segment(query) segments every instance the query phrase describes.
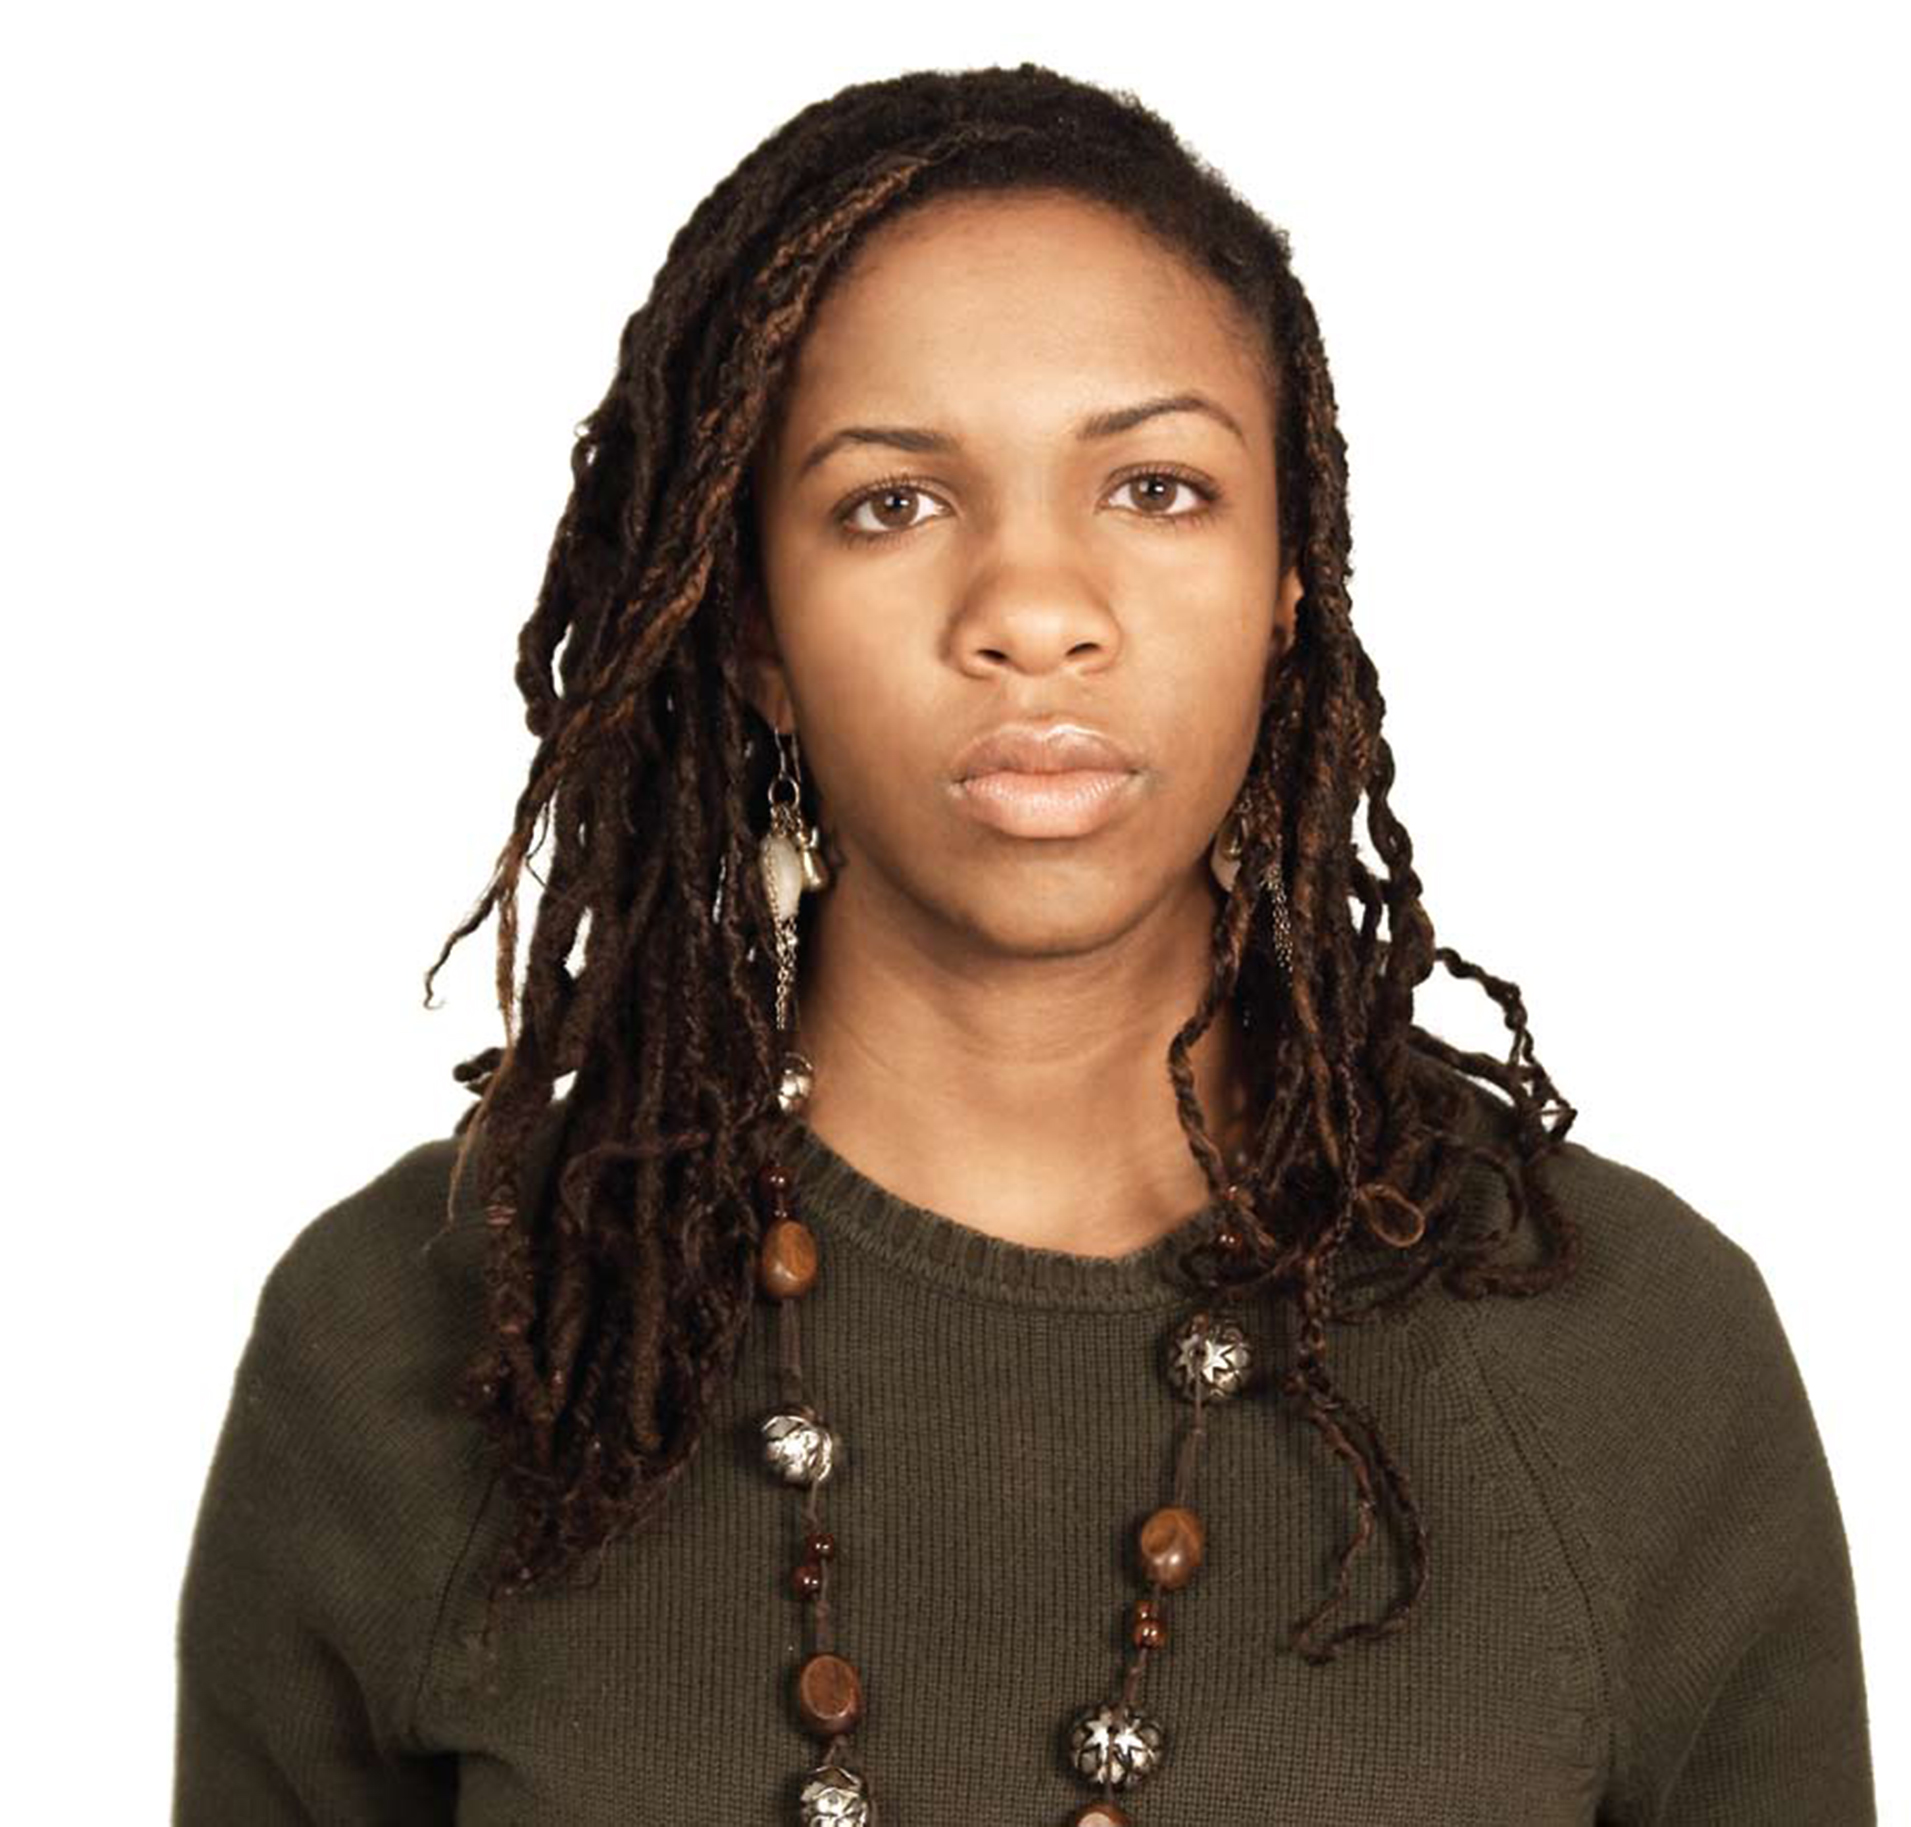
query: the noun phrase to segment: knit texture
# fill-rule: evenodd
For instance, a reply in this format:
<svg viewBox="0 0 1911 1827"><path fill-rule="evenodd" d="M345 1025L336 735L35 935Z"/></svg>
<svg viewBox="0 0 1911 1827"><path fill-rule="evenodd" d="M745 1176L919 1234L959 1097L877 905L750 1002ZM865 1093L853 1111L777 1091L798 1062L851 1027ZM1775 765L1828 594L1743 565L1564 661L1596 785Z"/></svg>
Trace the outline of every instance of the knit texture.
<svg viewBox="0 0 1911 1827"><path fill-rule="evenodd" d="M1212 1409L1190 1501L1206 1523L1206 1565L1165 1607L1170 1642L1150 1662L1138 1700L1167 1735L1161 1768L1121 1799L1146 1827L1441 1827L1629 1823L1858 1827L1876 1821L1856 1605L1841 1515L1807 1395L1764 1280L1748 1253L1654 1178L1571 1142L1541 1168L1584 1232L1576 1279L1534 1298L1463 1302L1429 1286L1399 1324L1330 1327L1330 1370L1383 1429L1430 1534L1430 1581L1406 1629L1313 1667L1285 1647L1288 1627L1323 1599L1357 1514L1351 1478L1270 1379ZM174 1823L620 1827L796 1822L800 1776L817 1758L790 1699L808 1638L789 1575L801 1556L801 1496L765 1471L756 1428L777 1402L775 1310L760 1302L723 1403L659 1528L615 1544L594 1587L544 1593L507 1610L495 1668L476 1654L485 1579L509 1521L476 1425L454 1408L451 1385L481 1336L482 1221L467 1181L456 1228L436 1245L456 1139L431 1139L304 1226L264 1282L199 1510L180 1601ZM798 1210L821 1240L821 1277L801 1309L809 1390L847 1449L821 1505L840 1548L829 1578L837 1649L862 1671L868 1713L848 1747L870 1781L880 1827L1063 1821L1093 1792L1065 1764L1068 1721L1120 1689L1137 1523L1170 1497L1175 1432L1188 1413L1161 1374L1162 1343L1189 1306L1176 1258L1210 1220L1207 1207L1147 1249L1108 1260L1014 1245L899 1199L803 1129L792 1165ZM1382 1614L1406 1578L1406 1532L1386 1512L1330 1625ZM1292 1361L1292 1311L1273 1300L1244 1316L1262 1368ZM1462 1200L1471 1222L1505 1219L1503 1184L1476 1167Z"/></svg>

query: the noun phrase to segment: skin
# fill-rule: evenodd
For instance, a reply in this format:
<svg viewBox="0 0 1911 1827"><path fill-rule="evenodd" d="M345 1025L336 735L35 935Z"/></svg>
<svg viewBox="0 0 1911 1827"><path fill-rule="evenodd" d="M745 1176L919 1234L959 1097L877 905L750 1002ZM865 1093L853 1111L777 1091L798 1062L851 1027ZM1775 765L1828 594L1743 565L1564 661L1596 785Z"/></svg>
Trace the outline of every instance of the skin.
<svg viewBox="0 0 1911 1827"><path fill-rule="evenodd" d="M1111 208L1065 195L940 198L874 231L831 284L803 341L781 410L751 473L764 594L746 599L746 674L757 711L801 742L807 814L821 814L837 869L799 954L797 1041L817 1069L806 1120L830 1147L902 1198L1004 1240L1081 1255L1121 1256L1184 1222L1210 1195L1176 1112L1165 1050L1207 981L1218 896L1207 851L1246 774L1266 682L1291 644L1300 580L1278 550L1272 403L1254 329L1225 290ZM952 761L965 742L1007 718L1060 716L1106 731L1144 763L1121 814L1091 834L1068 838L1012 837L960 809ZM1240 1032L1232 1012L1221 1014L1190 1055L1205 1116L1225 1151L1246 1132ZM1080 442L1074 428L1087 414L1192 390L1220 404L1241 432L1196 411L1157 415L1113 436ZM938 427L958 441L950 452L851 442L805 471L804 455L842 426Z"/></svg>

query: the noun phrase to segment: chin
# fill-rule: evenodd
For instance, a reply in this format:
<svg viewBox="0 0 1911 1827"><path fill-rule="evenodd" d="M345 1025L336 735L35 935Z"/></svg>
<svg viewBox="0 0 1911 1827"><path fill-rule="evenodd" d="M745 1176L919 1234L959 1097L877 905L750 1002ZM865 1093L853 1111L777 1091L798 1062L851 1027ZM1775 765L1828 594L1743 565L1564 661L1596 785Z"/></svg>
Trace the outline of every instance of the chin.
<svg viewBox="0 0 1911 1827"><path fill-rule="evenodd" d="M1082 862L1077 868L1054 859L991 872L984 865L976 873L989 879L970 882L956 900L944 904L944 917L981 947L1002 957L1054 958L1088 955L1121 939L1161 907L1167 886L1133 863Z"/></svg>

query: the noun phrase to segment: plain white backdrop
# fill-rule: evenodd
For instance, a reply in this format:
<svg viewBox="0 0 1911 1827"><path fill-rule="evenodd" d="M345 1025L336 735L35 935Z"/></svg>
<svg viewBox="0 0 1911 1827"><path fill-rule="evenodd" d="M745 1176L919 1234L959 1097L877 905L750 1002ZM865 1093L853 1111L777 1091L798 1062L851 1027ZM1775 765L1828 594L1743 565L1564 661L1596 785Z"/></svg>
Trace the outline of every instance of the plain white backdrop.
<svg viewBox="0 0 1911 1827"><path fill-rule="evenodd" d="M196 1505L261 1280L298 1228L463 1111L452 1063L498 1040L492 923L463 943L422 1009L422 974L484 887L532 752L511 670L569 480L571 434L613 374L618 333L694 203L791 112L849 82L907 68L1032 60L1138 94L1281 226L1322 320L1350 449L1356 621L1380 671L1403 816L1439 939L1522 987L1539 1055L1579 1114L1572 1137L1663 1179L1759 1261L1805 1373L1844 1508L1860 1598L1882 1818L1911 1818L1911 1773L1894 1732L1911 1678L1894 1483L1908 1210L1902 1169L1906 454L1905 65L1878 6L1051 7L638 10L633 6L62 7L13 24L0 95L8 184L4 427L10 885L10 1661L32 1677L16 1767L79 1772L90 1819L159 1819L171 1776L173 1619ZM1460 1043L1505 1052L1497 1011L1441 972L1418 1017Z"/></svg>

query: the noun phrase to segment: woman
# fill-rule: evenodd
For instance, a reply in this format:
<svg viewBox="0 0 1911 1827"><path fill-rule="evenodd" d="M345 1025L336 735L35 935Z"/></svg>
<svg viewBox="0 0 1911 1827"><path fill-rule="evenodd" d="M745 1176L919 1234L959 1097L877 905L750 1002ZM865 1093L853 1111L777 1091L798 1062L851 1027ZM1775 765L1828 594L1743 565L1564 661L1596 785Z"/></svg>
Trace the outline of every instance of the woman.
<svg viewBox="0 0 1911 1827"><path fill-rule="evenodd" d="M1804 1390L1759 1271L1746 1253L1657 1181L1565 1139L1574 1115L1535 1057L1519 991L1436 943L1397 816L1377 678L1350 621L1344 453L1321 338L1285 241L1138 103L1027 65L862 83L798 114L711 193L676 239L575 451L574 484L517 668L539 752L491 887L434 964L497 907L505 1042L460 1067L479 1104L307 1227L268 1277L204 1500L182 1602L178 1810L182 1820L1345 1822L1859 1822L1874 1818L1857 1620L1838 1507ZM1514 1036L1506 1061L1459 1051L1413 1024L1413 996L1438 962L1486 988ZM544 830L553 842L518 998L516 889Z"/></svg>

